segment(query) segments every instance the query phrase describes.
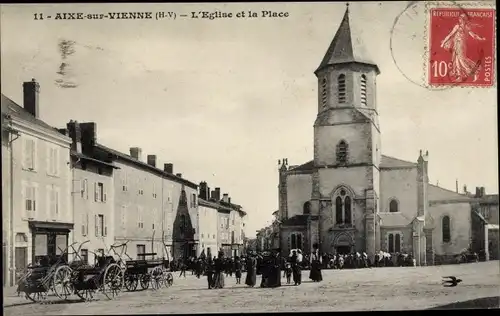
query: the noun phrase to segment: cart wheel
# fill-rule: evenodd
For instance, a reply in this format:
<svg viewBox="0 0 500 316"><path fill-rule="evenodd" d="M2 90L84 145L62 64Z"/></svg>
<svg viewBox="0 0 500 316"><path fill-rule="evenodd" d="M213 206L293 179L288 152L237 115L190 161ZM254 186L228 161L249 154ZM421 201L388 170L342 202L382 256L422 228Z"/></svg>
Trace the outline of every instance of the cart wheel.
<svg viewBox="0 0 500 316"><path fill-rule="evenodd" d="M26 298L32 301L33 302L42 303L47 300L48 296L48 292L37 292L35 293L25 293Z"/></svg>
<svg viewBox="0 0 500 316"><path fill-rule="evenodd" d="M169 272L165 274L164 275L163 283L165 287L169 287L173 285L173 281L174 281L172 273Z"/></svg>
<svg viewBox="0 0 500 316"><path fill-rule="evenodd" d="M72 271L69 266L59 266L56 270L52 282L52 287L54 292L58 298L65 300L70 296L72 292L71 275Z"/></svg>
<svg viewBox="0 0 500 316"><path fill-rule="evenodd" d="M148 273L140 276L140 285L143 290L144 290L148 289L150 284L151 277Z"/></svg>
<svg viewBox="0 0 500 316"><path fill-rule="evenodd" d="M124 283L125 288L129 291L134 291L136 290L138 285L138 281L136 277L133 275L131 275L125 274Z"/></svg>
<svg viewBox="0 0 500 316"><path fill-rule="evenodd" d="M81 299L84 301L91 301L94 297L94 293L95 291L91 289L87 289L83 290L75 290L75 294Z"/></svg>
<svg viewBox="0 0 500 316"><path fill-rule="evenodd" d="M123 286L124 282L124 273L122 269L118 265L113 263L108 266L107 267L104 274L102 287L101 288L103 294L110 300L116 297L120 292Z"/></svg>
<svg viewBox="0 0 500 316"><path fill-rule="evenodd" d="M160 267L155 267L151 273L151 286L153 290L157 290L161 288L162 287L163 279L163 269Z"/></svg>

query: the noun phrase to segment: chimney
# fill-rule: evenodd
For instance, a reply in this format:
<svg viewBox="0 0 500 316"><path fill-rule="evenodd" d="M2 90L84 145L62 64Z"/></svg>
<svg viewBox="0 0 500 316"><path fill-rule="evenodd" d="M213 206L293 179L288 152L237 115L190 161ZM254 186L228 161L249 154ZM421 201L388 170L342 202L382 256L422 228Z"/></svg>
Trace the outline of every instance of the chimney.
<svg viewBox="0 0 500 316"><path fill-rule="evenodd" d="M475 197L480 197L481 195L481 188L480 187L476 187L476 192Z"/></svg>
<svg viewBox="0 0 500 316"><path fill-rule="evenodd" d="M228 203L228 199L229 197L227 193L224 193L223 196L223 201L226 203Z"/></svg>
<svg viewBox="0 0 500 316"><path fill-rule="evenodd" d="M199 187L199 197L202 199L207 200L210 198L207 195L207 183L203 181L204 182L200 182Z"/></svg>
<svg viewBox="0 0 500 316"><path fill-rule="evenodd" d="M68 135L72 140L72 142L71 149L77 151L75 152L81 153L82 151L82 135L80 125L77 121L70 120L70 121L67 125Z"/></svg>
<svg viewBox="0 0 500 316"><path fill-rule="evenodd" d="M220 187L216 187L215 190L215 197L216 201L220 201L221 197L220 199Z"/></svg>
<svg viewBox="0 0 500 316"><path fill-rule="evenodd" d="M456 193L459 193L459 189L458 178L456 181Z"/></svg>
<svg viewBox="0 0 500 316"><path fill-rule="evenodd" d="M156 160L157 156L155 155L148 155L147 158L147 164L152 166L155 167L156 167Z"/></svg>
<svg viewBox="0 0 500 316"><path fill-rule="evenodd" d="M467 193L467 187L465 184L463 188L465 194L466 193L467 195L468 191Z"/></svg>
<svg viewBox="0 0 500 316"><path fill-rule="evenodd" d="M216 191L214 190L211 191L211 196L210 196L212 200L217 200L216 197Z"/></svg>
<svg viewBox="0 0 500 316"><path fill-rule="evenodd" d="M168 173L173 174L173 164L171 163L165 163L164 166L164 171Z"/></svg>
<svg viewBox="0 0 500 316"><path fill-rule="evenodd" d="M81 135L82 151L87 152L92 148L95 146L97 138L97 130L96 123L92 122L89 122L85 123L79 123L79 127Z"/></svg>
<svg viewBox="0 0 500 316"><path fill-rule="evenodd" d="M182 173L177 173L176 176L180 178L182 178Z"/></svg>
<svg viewBox="0 0 500 316"><path fill-rule="evenodd" d="M23 83L23 103L24 109L36 118L39 118L39 98L40 86L38 82L33 78L31 81Z"/></svg>
<svg viewBox="0 0 500 316"><path fill-rule="evenodd" d="M228 197L228 203L231 204L231 199L232 198Z"/></svg>
<svg viewBox="0 0 500 316"><path fill-rule="evenodd" d="M481 187L480 191L481 195L481 197L484 197L485 195L485 187Z"/></svg>
<svg viewBox="0 0 500 316"><path fill-rule="evenodd" d="M140 161L142 160L142 149L138 147L131 147L130 150L130 155L131 157Z"/></svg>

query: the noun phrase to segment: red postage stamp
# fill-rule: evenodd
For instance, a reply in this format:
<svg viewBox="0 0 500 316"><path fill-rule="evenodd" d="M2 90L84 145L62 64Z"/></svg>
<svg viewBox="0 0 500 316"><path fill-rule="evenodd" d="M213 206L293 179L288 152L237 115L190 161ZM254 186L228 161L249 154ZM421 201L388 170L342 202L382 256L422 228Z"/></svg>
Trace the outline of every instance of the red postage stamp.
<svg viewBox="0 0 500 316"><path fill-rule="evenodd" d="M428 78L430 86L446 86L450 85L465 86L490 86L494 85L495 65L495 9L490 9L458 8L434 8L430 10Z"/></svg>

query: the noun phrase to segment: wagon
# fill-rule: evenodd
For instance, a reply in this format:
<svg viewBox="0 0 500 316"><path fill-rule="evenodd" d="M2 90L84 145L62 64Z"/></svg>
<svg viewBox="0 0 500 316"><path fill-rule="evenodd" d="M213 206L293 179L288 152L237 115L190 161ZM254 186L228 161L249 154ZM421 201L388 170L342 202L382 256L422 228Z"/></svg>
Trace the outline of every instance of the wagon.
<svg viewBox="0 0 500 316"><path fill-rule="evenodd" d="M129 260L124 261L124 286L129 291L136 291L139 285L142 290L147 290L150 286L153 290L157 290L163 287L170 287L173 283L173 276L170 270L170 262L166 245L167 244L163 243L167 254L167 259L163 258L154 258L158 253L144 253L140 255L145 259L134 260L127 254L126 250L128 241L121 245L124 247L121 254L119 255L121 259L125 255ZM154 239L154 232L153 234L152 242Z"/></svg>
<svg viewBox="0 0 500 316"><path fill-rule="evenodd" d="M124 276L123 270L112 255L106 254L95 254L97 259L96 264L92 266L88 265L79 265L72 272L70 281L75 294L81 299L85 301L88 301L93 299L97 293L103 293L109 300L113 299L119 295L123 286L124 280L123 276Z"/></svg>
<svg viewBox="0 0 500 316"><path fill-rule="evenodd" d="M68 264L68 250L71 248L77 256L81 248L81 244L77 251L74 247L77 241L63 250L59 248L62 253L58 256L43 256L39 263L34 265L29 265L27 271L18 282L17 294L24 293L26 298L34 302L41 302L46 300L51 292L61 299L66 300L72 292L70 280L72 269L80 265L79 260Z"/></svg>

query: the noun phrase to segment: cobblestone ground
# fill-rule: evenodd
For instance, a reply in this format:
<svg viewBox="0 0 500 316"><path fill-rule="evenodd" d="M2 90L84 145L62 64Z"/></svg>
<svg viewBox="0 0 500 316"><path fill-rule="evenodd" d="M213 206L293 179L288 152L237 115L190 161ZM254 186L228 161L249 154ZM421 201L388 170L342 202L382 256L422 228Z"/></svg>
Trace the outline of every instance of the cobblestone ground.
<svg viewBox="0 0 500 316"><path fill-rule="evenodd" d="M349 270L323 270L324 281L320 283L309 282L308 271L303 271L303 284L297 287L285 285L276 289L247 288L243 285L237 285L234 278L226 278L226 288L218 290L207 290L206 279L198 279L188 273L188 277L179 279L176 272L173 287L155 291L149 290L131 293L125 292L112 302L103 298L98 301L86 302L74 302L55 303L42 305L29 302L14 295L11 290L4 293L4 315L32 315L113 314L198 313L302 311L395 310L424 309L440 307L461 302L486 298L487 303L479 303L480 307L498 307L500 292L499 261L433 267L389 268ZM441 283L441 276L453 275L463 279L463 283L453 288L444 288ZM468 307L459 304L455 307ZM486 304L494 306L480 306Z"/></svg>

